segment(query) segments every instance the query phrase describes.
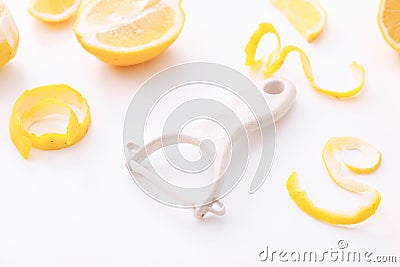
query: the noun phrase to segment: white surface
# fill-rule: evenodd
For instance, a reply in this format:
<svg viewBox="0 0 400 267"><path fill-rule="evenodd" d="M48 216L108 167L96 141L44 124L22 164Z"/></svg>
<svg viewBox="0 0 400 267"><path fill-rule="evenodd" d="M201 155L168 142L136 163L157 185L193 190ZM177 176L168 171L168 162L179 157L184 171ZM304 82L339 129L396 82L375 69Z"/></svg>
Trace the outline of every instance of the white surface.
<svg viewBox="0 0 400 267"><path fill-rule="evenodd" d="M267 244L272 249L325 251L337 247L337 240L348 240L350 250L368 250L380 254L400 256L399 168L398 157L400 126L399 90L400 58L384 41L378 29L376 18L379 1L335 1L321 0L329 15L327 26L318 40L311 44L306 43L281 15L265 0L234 1L222 0L184 1L183 5L187 19L183 32L175 43L161 56L147 63L129 68L116 68L104 64L82 49L72 33L72 21L59 25L45 25L32 18L26 11L27 1L6 1L13 14L22 36L17 57L0 71L0 266L216 266L253 266L271 264L258 262L258 254ZM122 127L126 109L133 95L143 81L156 72L175 64L195 60L219 62L244 71L244 45L259 23L266 21L273 22L281 34L283 44L296 44L308 52L318 79L325 86L352 85L347 65L355 59L366 68L367 78L362 94L351 100L339 101L319 94L312 90L302 72L297 56L291 55L278 75L292 80L298 86L298 98L292 109L277 126L277 144L276 159L267 181L255 195L246 194L250 179L244 180L224 201L228 213L223 217L210 216L203 221L196 220L190 212L166 207L147 197L135 184L124 167L122 148ZM375 145L384 154L380 170L362 179L382 192L382 202L375 216L363 223L352 227L336 227L316 221L299 210L286 193L285 182L291 171L297 170L302 181L316 200L331 207L356 207L360 200L331 184L321 159L321 149L329 136L358 136ZM8 120L15 100L24 90L51 83L66 83L80 91L87 99L91 108L93 123L87 136L78 144L65 150L49 152L34 150L28 162L21 157L9 139ZM345 206L339 199L352 201Z"/></svg>

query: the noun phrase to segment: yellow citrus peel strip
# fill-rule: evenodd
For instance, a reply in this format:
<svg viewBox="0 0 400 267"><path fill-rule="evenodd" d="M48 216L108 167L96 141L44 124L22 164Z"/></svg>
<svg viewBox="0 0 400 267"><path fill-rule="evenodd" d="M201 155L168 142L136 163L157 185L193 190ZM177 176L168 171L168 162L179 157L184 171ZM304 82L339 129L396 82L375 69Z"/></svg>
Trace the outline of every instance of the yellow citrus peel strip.
<svg viewBox="0 0 400 267"><path fill-rule="evenodd" d="M300 186L296 172L291 174L287 181L286 186L290 196L300 209L314 218L331 224L348 225L363 222L375 213L380 203L381 197L380 193L376 189L352 179L345 178L343 174L343 165L353 172L362 174L374 172L380 166L381 160L381 153L371 145L360 139L352 137L330 138L324 148L322 154L324 163L331 178L338 186L348 191L359 194L366 194L370 197L368 204L361 206L356 210L345 212L341 212L329 210L316 206L309 198L303 188ZM358 150L368 159L362 163L346 162L340 163L335 156L335 152L344 150Z"/></svg>
<svg viewBox="0 0 400 267"><path fill-rule="evenodd" d="M39 87L31 90L26 90L18 99L15 104L10 118L9 125L10 136L12 141L20 153L26 159L28 159L32 146L44 150L55 150L64 148L75 144L81 140L86 134L91 122L90 112L88 104L81 94L69 86L63 84L61 85L51 85ZM67 115L69 119L66 133L48 133L37 135L28 131L32 125L50 115L54 114ZM80 123L78 118L71 106L78 108L85 115Z"/></svg>
<svg viewBox="0 0 400 267"><path fill-rule="evenodd" d="M365 76L365 71L363 67L354 61L350 66L357 83L356 87L348 90L340 91L325 89L321 87L316 83L309 58L303 50L293 45L289 45L281 48L281 42L279 34L273 25L269 23L261 23L258 28L253 34L245 47L246 59L246 66L254 66L260 64L263 59L255 59L255 55L259 44L263 36L269 34L273 34L277 39L275 50L269 54L266 64L266 69L264 73L265 76L270 76L281 68L287 56L292 52L298 52L304 73L313 88L319 92L335 98L348 98L357 95L364 86Z"/></svg>

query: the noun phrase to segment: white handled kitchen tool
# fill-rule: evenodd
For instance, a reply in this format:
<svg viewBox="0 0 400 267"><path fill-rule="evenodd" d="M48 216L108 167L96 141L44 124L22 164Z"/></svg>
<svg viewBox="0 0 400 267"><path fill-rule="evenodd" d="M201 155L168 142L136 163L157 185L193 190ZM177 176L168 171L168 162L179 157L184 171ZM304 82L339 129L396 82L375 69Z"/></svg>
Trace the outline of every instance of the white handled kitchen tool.
<svg viewBox="0 0 400 267"><path fill-rule="evenodd" d="M273 78L266 80L264 87L260 91L268 104L265 108L265 112L257 119L247 110L243 109L243 105L238 105L242 99L236 97L227 103L227 106L231 107L240 119L243 127L239 127L235 129L229 139L216 135L215 124L206 122L200 128L198 125L188 133L180 133L178 137L175 135L165 135L152 141L141 147L132 142L127 143L127 149L131 152L131 156L127 160L127 166L131 173L136 173L141 175L150 182L166 194L167 194L185 204L185 196L176 191L173 186L159 177L156 173L142 165L142 162L157 150L181 143L190 144L196 146L209 155L215 155L213 164L216 182L211 190L209 190L208 198L204 201L205 205L199 206L193 205L196 217L201 218L208 212L218 215L223 215L225 212L225 207L217 196L224 184L224 179L221 179L228 163L230 154L235 141L239 139L244 132L239 128L243 128L248 132L255 131L261 127L265 127L273 124L284 116L289 110L294 102L296 95L296 88L290 81L280 78ZM202 141L206 139L212 139L214 146L210 147L202 145ZM222 121L227 114L218 114L217 119ZM256 190L260 185L252 185L250 187L250 192ZM218 206L216 210L214 204ZM185 206L190 205L190 202Z"/></svg>

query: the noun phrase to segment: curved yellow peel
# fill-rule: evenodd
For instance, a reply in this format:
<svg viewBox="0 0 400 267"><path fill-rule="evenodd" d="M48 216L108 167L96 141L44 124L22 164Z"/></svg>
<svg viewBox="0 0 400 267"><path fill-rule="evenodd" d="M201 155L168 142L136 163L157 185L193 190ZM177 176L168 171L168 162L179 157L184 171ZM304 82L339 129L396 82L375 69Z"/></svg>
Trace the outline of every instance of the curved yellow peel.
<svg viewBox="0 0 400 267"><path fill-rule="evenodd" d="M376 212L381 200L381 195L376 189L352 179L344 178L342 171L342 164L335 158L335 152L343 150L352 150L356 149L366 156L367 161L362 164L356 164L349 162L342 163L352 171L359 173L370 173L376 170L379 166L381 162L381 153L371 145L358 138L350 137L330 138L323 149L323 160L327 170L331 178L337 185L346 190L354 193L365 194L369 196L369 203L360 207L356 210L345 212L332 211L317 206L308 198L307 193L303 190L299 184L296 171L287 180L286 186L290 196L300 209L311 216L317 219L328 223L346 225L359 223L366 220Z"/></svg>
<svg viewBox="0 0 400 267"><path fill-rule="evenodd" d="M12 141L19 151L22 156L27 159L29 155L32 146L44 150L52 150L61 149L75 144L81 140L86 134L91 122L90 111L86 100L74 89L66 85L50 85L40 87L30 90L25 91L18 99L15 104L10 120L9 125L10 136ZM28 129L37 122L52 114L68 115L69 119L66 134L58 133L46 133L38 136L28 132ZM82 111L85 115L81 123L71 106L74 106Z"/></svg>
<svg viewBox="0 0 400 267"><path fill-rule="evenodd" d="M316 83L309 58L305 52L299 48L292 45L286 46L281 49L281 42L280 37L274 26L269 23L261 23L256 31L254 32L246 46L245 50L246 56L246 65L251 66L259 64L262 60L262 59L255 60L255 56L257 49L262 37L267 34L273 34L277 39L275 50L270 53L266 65L266 69L264 73L267 76L271 75L280 69L288 55L292 52L298 52L304 73L313 88L318 92L337 98L348 98L354 96L360 92L364 85L365 77L365 71L363 67L355 62L350 65L353 75L357 81L357 86L353 88L342 91L331 90L322 88Z"/></svg>
<svg viewBox="0 0 400 267"><path fill-rule="evenodd" d="M381 197L379 193L371 195L371 201L369 205L363 206L358 209L354 211L344 212L340 212L328 210L317 206L309 199L306 192L300 187L297 176L297 172L293 172L288 179L286 185L288 191L290 196L300 209L304 210L303 211L316 219L329 223L334 224L347 225L359 223L369 218L376 210L379 205Z"/></svg>

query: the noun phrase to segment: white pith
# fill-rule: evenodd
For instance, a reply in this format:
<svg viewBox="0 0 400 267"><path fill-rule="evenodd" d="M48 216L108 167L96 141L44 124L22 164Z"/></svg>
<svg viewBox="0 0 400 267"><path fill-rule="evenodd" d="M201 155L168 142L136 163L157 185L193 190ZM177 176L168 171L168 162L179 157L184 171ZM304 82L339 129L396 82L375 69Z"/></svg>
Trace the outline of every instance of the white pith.
<svg viewBox="0 0 400 267"><path fill-rule="evenodd" d="M0 6L4 6L4 11L3 13L0 17L0 43L6 42L11 46L9 47L13 48L17 45L18 31L17 27L10 11L7 6L6 7L2 1L0 1Z"/></svg>

